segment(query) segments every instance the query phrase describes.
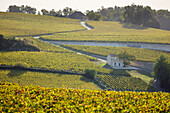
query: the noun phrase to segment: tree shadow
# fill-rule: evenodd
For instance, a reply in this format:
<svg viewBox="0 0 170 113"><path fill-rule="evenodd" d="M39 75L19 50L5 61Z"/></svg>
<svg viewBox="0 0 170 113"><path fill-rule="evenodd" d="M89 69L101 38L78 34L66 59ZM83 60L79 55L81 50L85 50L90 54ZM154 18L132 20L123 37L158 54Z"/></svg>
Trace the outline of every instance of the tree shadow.
<svg viewBox="0 0 170 113"><path fill-rule="evenodd" d="M147 29L149 28L144 26L132 24L130 23L120 22L120 24L122 24L124 28L130 29L134 29L141 30Z"/></svg>
<svg viewBox="0 0 170 113"><path fill-rule="evenodd" d="M81 79L79 80L86 82L86 83L93 82L93 80L86 78L88 77L83 76L79 78Z"/></svg>
<svg viewBox="0 0 170 113"><path fill-rule="evenodd" d="M102 67L108 69L112 69L111 66L110 67L107 63Z"/></svg>
<svg viewBox="0 0 170 113"><path fill-rule="evenodd" d="M117 69L113 69L110 71L110 75L115 76L120 76L131 77L131 75L125 70Z"/></svg>
<svg viewBox="0 0 170 113"><path fill-rule="evenodd" d="M22 70L10 70L10 71L7 75L10 77L20 76L21 75L27 72L28 71Z"/></svg>
<svg viewBox="0 0 170 113"><path fill-rule="evenodd" d="M154 77L151 75L152 74L143 70L136 70L137 72L143 75L145 75L149 77L153 77L152 78Z"/></svg>

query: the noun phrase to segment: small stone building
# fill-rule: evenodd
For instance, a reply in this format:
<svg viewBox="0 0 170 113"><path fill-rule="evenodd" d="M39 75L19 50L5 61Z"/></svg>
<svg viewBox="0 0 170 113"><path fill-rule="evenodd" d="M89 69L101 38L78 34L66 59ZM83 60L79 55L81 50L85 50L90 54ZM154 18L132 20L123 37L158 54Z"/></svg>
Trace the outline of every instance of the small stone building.
<svg viewBox="0 0 170 113"><path fill-rule="evenodd" d="M70 15L69 18L76 19L80 19L82 21L86 21L87 19L85 15L81 12L80 11L76 11Z"/></svg>
<svg viewBox="0 0 170 113"><path fill-rule="evenodd" d="M107 56L107 64L114 68L115 67L123 67L123 60L118 58L119 57L115 54L111 54Z"/></svg>

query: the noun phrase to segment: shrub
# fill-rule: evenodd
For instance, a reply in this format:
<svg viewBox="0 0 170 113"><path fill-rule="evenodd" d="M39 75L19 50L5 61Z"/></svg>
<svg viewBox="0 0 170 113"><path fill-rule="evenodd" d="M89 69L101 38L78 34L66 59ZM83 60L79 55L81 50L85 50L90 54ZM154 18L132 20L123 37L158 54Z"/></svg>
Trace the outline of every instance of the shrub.
<svg viewBox="0 0 170 113"><path fill-rule="evenodd" d="M86 77L90 79L94 79L95 75L96 75L96 71L95 70L91 70L87 69L85 71L85 75L84 73L85 77Z"/></svg>
<svg viewBox="0 0 170 113"><path fill-rule="evenodd" d="M15 67L20 68L28 68L28 65L25 63L18 62L20 63L16 63L15 66Z"/></svg>
<svg viewBox="0 0 170 113"><path fill-rule="evenodd" d="M4 37L1 33L0 36L0 40L4 39Z"/></svg>

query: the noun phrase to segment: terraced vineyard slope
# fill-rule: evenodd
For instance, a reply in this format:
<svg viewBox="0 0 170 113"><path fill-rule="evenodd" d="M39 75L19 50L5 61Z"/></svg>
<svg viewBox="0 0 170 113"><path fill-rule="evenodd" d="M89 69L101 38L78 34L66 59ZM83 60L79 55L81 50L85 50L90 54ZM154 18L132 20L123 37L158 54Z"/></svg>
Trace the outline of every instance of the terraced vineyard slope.
<svg viewBox="0 0 170 113"><path fill-rule="evenodd" d="M94 84L92 80L88 79L85 77L81 75L66 74L56 73L51 73L39 72L35 72L20 70L0 70L0 81L2 82L6 82L17 83L21 85L34 85L43 87L47 87L64 88L64 87L71 88L77 88L82 89L80 88L87 89L96 90L100 90L100 88L96 85Z"/></svg>
<svg viewBox="0 0 170 113"><path fill-rule="evenodd" d="M170 93L158 92L132 92L128 91L122 92L121 91L117 92L113 91L89 90L72 89L56 88L45 88L37 86L21 86L17 84L0 82L0 95L1 99L0 106L0 112L55 112L166 112L166 113L170 112Z"/></svg>
<svg viewBox="0 0 170 113"><path fill-rule="evenodd" d="M139 78L132 77L120 76L115 76L117 75L112 76L108 75L109 76L101 75L97 75L97 78L95 78L99 81L100 85L112 88L112 90L121 91L156 91L154 87L149 85L144 81Z"/></svg>
<svg viewBox="0 0 170 113"><path fill-rule="evenodd" d="M122 47L112 47L96 46L92 46L76 45L61 45L67 48L73 49L77 51L85 52L99 55L107 57L110 54L118 54L124 51L126 51L131 54L135 56L136 58L136 60L141 61L147 61L154 62L157 57L158 57L162 54L166 56L170 59L170 53L164 52L153 50L138 48Z"/></svg>
<svg viewBox="0 0 170 113"><path fill-rule="evenodd" d="M111 70L102 68L103 67L97 66L90 60L96 60L93 58L87 57L82 55L78 55L74 53L61 53L43 52L35 52L19 51L17 52L0 52L0 65L4 65L13 66L23 65L25 67L30 68L50 70L62 71L67 72L82 73L87 69L93 69L97 71L99 73L109 74Z"/></svg>
<svg viewBox="0 0 170 113"><path fill-rule="evenodd" d="M50 33L61 32L72 31L77 30L79 30L86 29L80 25L80 21L78 20L71 19L58 17L47 16L35 15L18 13L2 12L0 12L0 33L6 37L20 36L23 35L34 35Z"/></svg>
<svg viewBox="0 0 170 113"><path fill-rule="evenodd" d="M133 25L128 25L124 23L115 22L101 21L88 21L88 24L94 27L94 29L86 31L68 33L64 33L56 34L53 36L42 36L43 39L48 40L56 40L82 41L100 41L122 42L136 42L153 43L165 43L169 44L170 36L170 31L167 31L158 29L148 28L144 28L139 26Z"/></svg>

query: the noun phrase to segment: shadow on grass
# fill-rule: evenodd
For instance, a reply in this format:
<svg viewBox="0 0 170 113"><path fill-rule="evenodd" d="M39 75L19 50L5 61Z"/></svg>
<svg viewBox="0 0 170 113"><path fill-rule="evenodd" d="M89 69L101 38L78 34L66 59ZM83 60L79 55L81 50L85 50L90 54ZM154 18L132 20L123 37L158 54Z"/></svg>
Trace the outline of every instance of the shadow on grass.
<svg viewBox="0 0 170 113"><path fill-rule="evenodd" d="M134 29L141 30L147 29L149 28L144 26L132 24L130 23L120 22L120 24L122 24L124 28L130 29Z"/></svg>
<svg viewBox="0 0 170 113"><path fill-rule="evenodd" d="M94 81L90 79L89 79L84 76L83 76L79 79L82 81L86 82L86 83Z"/></svg>
<svg viewBox="0 0 170 113"><path fill-rule="evenodd" d="M108 69L112 69L107 63L102 67Z"/></svg>
<svg viewBox="0 0 170 113"><path fill-rule="evenodd" d="M136 70L137 72L143 75L145 75L149 77L153 77L152 78L154 77L148 72L141 70Z"/></svg>
<svg viewBox="0 0 170 113"><path fill-rule="evenodd" d="M22 70L10 70L10 71L7 75L10 77L20 76L21 75L27 72L28 71Z"/></svg>
<svg viewBox="0 0 170 113"><path fill-rule="evenodd" d="M110 75L115 76L120 76L131 77L131 75L125 70L117 69L119 70L115 69L113 69L110 71Z"/></svg>

